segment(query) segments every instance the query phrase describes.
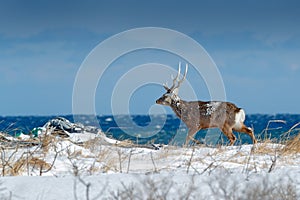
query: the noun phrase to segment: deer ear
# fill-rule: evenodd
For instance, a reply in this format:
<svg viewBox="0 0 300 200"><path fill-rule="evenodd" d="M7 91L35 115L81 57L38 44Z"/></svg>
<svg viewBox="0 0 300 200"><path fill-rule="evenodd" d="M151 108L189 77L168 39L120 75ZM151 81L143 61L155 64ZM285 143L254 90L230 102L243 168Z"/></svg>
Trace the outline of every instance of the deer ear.
<svg viewBox="0 0 300 200"><path fill-rule="evenodd" d="M174 88L176 89L173 89L172 93L176 95L178 95L179 90L177 89L179 88Z"/></svg>

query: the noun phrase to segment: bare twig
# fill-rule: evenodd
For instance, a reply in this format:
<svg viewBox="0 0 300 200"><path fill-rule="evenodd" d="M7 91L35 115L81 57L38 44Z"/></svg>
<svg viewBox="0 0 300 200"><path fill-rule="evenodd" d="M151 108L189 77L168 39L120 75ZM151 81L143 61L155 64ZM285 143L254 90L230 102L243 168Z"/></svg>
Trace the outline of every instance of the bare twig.
<svg viewBox="0 0 300 200"><path fill-rule="evenodd" d="M211 162L200 174L200 175L204 174L207 170L213 167L214 163L215 162Z"/></svg>
<svg viewBox="0 0 300 200"><path fill-rule="evenodd" d="M193 155L194 157L195 147L193 147L192 150L192 152L189 160L187 164L188 165L187 168L187 175L189 173L189 169L192 163Z"/></svg>
<svg viewBox="0 0 300 200"><path fill-rule="evenodd" d="M269 173L270 173L274 170L276 163L278 155L277 157L277 152L275 149L275 153L274 158L271 158L272 164L271 164L269 169L268 172Z"/></svg>
<svg viewBox="0 0 300 200"><path fill-rule="evenodd" d="M119 168L121 174L122 172L122 154L120 149L117 150L119 161Z"/></svg>
<svg viewBox="0 0 300 200"><path fill-rule="evenodd" d="M91 184L92 183L86 182L79 176L78 175L78 179L86 188L86 200L89 200L90 199L89 196Z"/></svg>
<svg viewBox="0 0 300 200"><path fill-rule="evenodd" d="M55 155L53 160L49 168L46 170L45 171L41 170L41 173L46 173L50 171L50 169L51 171L54 165L56 160L59 153L59 151L57 151L57 148L54 148L55 152Z"/></svg>
<svg viewBox="0 0 300 200"><path fill-rule="evenodd" d="M154 167L154 172L157 173L158 171L153 158L152 152L150 152L151 159Z"/></svg>
<svg viewBox="0 0 300 200"><path fill-rule="evenodd" d="M131 158L133 150L132 148L130 151L130 152L128 160L127 173L129 173L130 164L131 162Z"/></svg>

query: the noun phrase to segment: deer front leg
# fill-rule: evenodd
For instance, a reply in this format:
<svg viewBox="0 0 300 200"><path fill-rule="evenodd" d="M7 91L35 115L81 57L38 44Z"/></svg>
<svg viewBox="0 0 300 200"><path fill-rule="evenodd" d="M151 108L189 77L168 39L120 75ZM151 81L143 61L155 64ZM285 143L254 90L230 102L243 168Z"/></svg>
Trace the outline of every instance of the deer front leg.
<svg viewBox="0 0 300 200"><path fill-rule="evenodd" d="M186 139L185 145L186 147L189 143L191 139L192 140L195 141L194 136L197 132L198 130L195 128L190 128L188 131L188 133Z"/></svg>

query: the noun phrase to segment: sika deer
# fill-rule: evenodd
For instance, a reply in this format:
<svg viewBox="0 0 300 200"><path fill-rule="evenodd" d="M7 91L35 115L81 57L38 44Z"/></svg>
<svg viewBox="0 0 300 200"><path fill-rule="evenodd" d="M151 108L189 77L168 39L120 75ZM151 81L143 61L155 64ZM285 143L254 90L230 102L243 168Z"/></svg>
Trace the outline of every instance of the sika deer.
<svg viewBox="0 0 300 200"><path fill-rule="evenodd" d="M257 143L252 129L244 125L245 115L244 110L229 102L213 101L193 101L189 102L180 99L178 95L178 90L182 82L185 80L188 68L187 64L182 80L180 77L181 64L179 62L179 67L177 76L173 80L173 84L170 88L165 85L163 85L167 92L155 102L158 104L170 106L177 116L185 123L189 130L186 139L185 145L189 145L188 144L190 140L194 140L194 136L198 131L202 129L213 128L219 128L225 135L230 141L230 145L234 144L236 140L236 136L233 134L233 130L239 132L248 134L251 137L254 144Z"/></svg>

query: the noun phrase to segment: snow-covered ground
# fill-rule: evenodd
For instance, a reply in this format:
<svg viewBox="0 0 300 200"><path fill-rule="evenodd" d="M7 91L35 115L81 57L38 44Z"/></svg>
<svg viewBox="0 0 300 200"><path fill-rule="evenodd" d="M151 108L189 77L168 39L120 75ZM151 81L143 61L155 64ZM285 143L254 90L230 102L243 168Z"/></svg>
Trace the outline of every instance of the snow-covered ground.
<svg viewBox="0 0 300 200"><path fill-rule="evenodd" d="M30 147L7 148L1 147L0 173L4 177L0 178L0 199L295 199L300 198L300 154L284 151L285 145L270 143L261 143L254 145L208 147L202 146L186 147L164 146L157 150L144 147L138 147L126 142L120 142L116 145L104 141L102 137L94 137L79 145L69 140L50 136L40 139L41 144Z"/></svg>

